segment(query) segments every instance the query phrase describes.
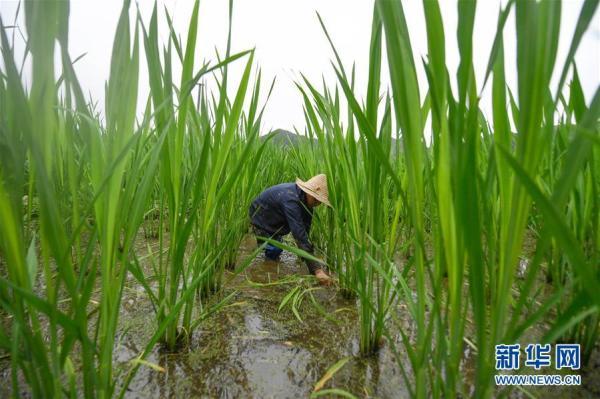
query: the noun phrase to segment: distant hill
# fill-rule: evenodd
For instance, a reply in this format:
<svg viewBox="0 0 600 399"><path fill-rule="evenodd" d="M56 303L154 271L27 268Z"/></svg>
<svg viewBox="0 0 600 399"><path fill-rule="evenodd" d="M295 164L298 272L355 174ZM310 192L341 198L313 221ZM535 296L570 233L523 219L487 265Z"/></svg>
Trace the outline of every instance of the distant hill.
<svg viewBox="0 0 600 399"><path fill-rule="evenodd" d="M269 141L272 143L279 146L286 147L291 146L295 146L301 141L305 141L309 140L308 137L304 136L282 129L277 129L266 135L261 136L261 140L265 140L268 136L275 136Z"/></svg>
<svg viewBox="0 0 600 399"><path fill-rule="evenodd" d="M261 140L265 140L267 137L274 136L271 140L271 143L281 147L297 146L301 142L308 142L309 138L303 135L299 135L293 132L288 131L284 129L276 129L268 134L260 137ZM402 140L396 140L395 138L391 138L391 153L396 155L396 142L399 141L399 149L402 150L403 146Z"/></svg>

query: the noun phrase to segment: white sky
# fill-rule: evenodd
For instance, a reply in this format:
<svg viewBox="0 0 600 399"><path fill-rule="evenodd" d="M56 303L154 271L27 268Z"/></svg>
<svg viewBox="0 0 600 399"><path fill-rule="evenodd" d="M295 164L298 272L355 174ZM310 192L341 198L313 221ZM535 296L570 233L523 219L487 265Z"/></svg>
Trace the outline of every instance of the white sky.
<svg viewBox="0 0 600 399"><path fill-rule="evenodd" d="M304 130L304 121L301 98L294 84L302 71L313 83L320 84L322 76L333 86L335 79L330 62L333 56L316 17L315 10L321 14L348 71L354 61L357 68L357 90L360 97L365 92L368 70L368 56L373 0L235 0L234 7L232 53L256 47L255 66L262 69L264 95L273 78L277 76L277 82L263 118L264 132L276 128ZM109 74L111 48L121 5L120 0L92 1L75 0L71 2L70 33L70 51L72 59L84 53L88 54L76 64L76 71L84 89L101 105L104 100L104 84ZM227 32L228 0L201 0L196 68L205 60L215 60L215 48L224 54ZM495 32L500 0L487 0L478 2L474 39L474 61L478 87L481 86ZM588 31L581 42L576 59L586 98L588 103L600 83L600 13L597 12ZM426 34L421 1L411 0L404 3L421 89L421 96L425 95L427 85L420 58L427 52ZM453 81L459 61L456 41L457 13L455 0L441 0L441 6L445 27L447 64ZM583 1L579 0L566 0L563 4L559 53L555 75L555 84L563 64ZM166 7L174 18L175 29L185 42L193 0L159 0L159 11ZM514 11L505 28L505 48L508 84L516 93L515 44ZM141 54L138 111L142 111L149 91L144 54ZM10 0L0 0L0 15L5 25L12 25L18 2ZM138 4L144 22L149 23L154 1L139 0ZM166 20L161 11L159 18L161 36L166 42L167 32ZM485 90L482 102L483 111L489 114L490 106L489 94ZM15 42L16 53L21 57L24 49L23 41L17 38ZM240 75L244 61L236 61L232 76ZM237 84L235 79L230 86L232 96ZM387 82L387 66L382 81ZM135 11L134 2L131 8L132 18ZM25 30L22 18L18 23Z"/></svg>

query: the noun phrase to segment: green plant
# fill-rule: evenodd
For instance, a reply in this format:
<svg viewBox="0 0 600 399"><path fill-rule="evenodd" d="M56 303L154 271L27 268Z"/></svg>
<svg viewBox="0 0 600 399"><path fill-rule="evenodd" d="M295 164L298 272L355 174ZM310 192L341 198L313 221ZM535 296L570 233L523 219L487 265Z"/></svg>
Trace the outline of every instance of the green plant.
<svg viewBox="0 0 600 399"><path fill-rule="evenodd" d="M19 371L25 379L33 397L75 395L81 391L87 396L111 397L114 389L112 356L122 290L134 237L140 224L157 164L160 142L143 152L147 137L147 125L133 126L137 96L138 52L137 28L132 38L128 14L129 2L124 3L115 38L107 91L106 127L94 120L92 109L85 102L67 50L69 6L62 2L26 3L25 14L33 77L31 93L27 93L15 63L12 49L2 24L3 59L6 70L1 86L3 103L16 117L2 117L2 148L14 150L16 156L2 157L0 192L3 223L0 240L8 271L1 279L1 305L13 318L11 331L0 334L1 345L11 352L13 393L17 397L20 391ZM56 83L54 74L54 49L56 40L60 44L63 73ZM35 195L39 204L39 230L32 221L31 202ZM28 193L28 226L24 225L23 191ZM74 370L74 362L81 365L81 380ZM58 95L60 86L66 95L61 103ZM96 303L93 299L96 287L101 291ZM93 218L93 226L86 225L88 218ZM26 251L27 236L33 237ZM62 198L67 198L67 206L62 206ZM81 348L75 353L76 343Z"/></svg>
<svg viewBox="0 0 600 399"><path fill-rule="evenodd" d="M235 191L244 180L239 173L245 172L246 184L252 186L251 169L242 170L241 166L249 160L261 158L257 142L260 117L256 115L259 93L257 84L246 120L247 137L238 133L244 100L249 83L253 57L252 51L231 55L227 51L225 59L212 66L205 64L193 74L199 7L197 0L190 18L185 53L168 19L171 34L162 59L158 48L158 18L155 6L148 30L143 28L156 130L166 136L161 158L158 195L161 203L160 213L168 216L160 220L160 247L166 242L168 249L166 257L160 255L155 274L159 282L156 293L146 287L157 311L157 324L161 325L167 319L171 320L162 340L170 350L174 350L181 339L189 339L196 324L193 320L197 299L218 289L225 264L236 258L232 247L238 246L246 215L228 215L235 203L227 199L234 196ZM210 103L203 91L199 93L198 104L194 104L192 90L205 74L222 69L222 79L218 81L219 91L218 101ZM235 99L231 105L227 98L227 64L245 56L249 56ZM176 317L170 317L185 291L199 276L204 276L195 288L199 296L191 295ZM173 47L183 65L179 88L174 88L171 72ZM136 273L140 280L147 278L140 269ZM248 192L240 200L249 201ZM186 259L189 247L192 251L190 258ZM189 245L193 236L195 245ZM168 230L168 236L164 231L165 226Z"/></svg>
<svg viewBox="0 0 600 399"><path fill-rule="evenodd" d="M366 104L361 106L355 95L353 73L349 79L334 48L336 75L350 112L346 128L340 122L340 99L325 86L321 93L305 80L301 86L309 136L316 136L319 144L309 166L322 161L331 177L333 213L319 232L327 244L327 254L339 275L342 288L358 293L361 319L361 337L379 337L387 310L396 298L406 302L417 332L414 340L401 331L412 369L412 376L403 371L408 386L414 384L413 396L454 396L466 390L460 374L464 340L470 340L467 331L474 331L476 355L475 395L485 397L492 395L493 351L497 343L517 341L530 326L552 318L550 310L558 307L558 316L546 330L544 340L551 343L569 331L591 346L597 334L598 307L590 296L598 286L597 269L591 266L597 257L597 201L591 197L598 186L592 183L593 156L597 143L597 92L589 107L585 105L575 69L569 102L562 99L562 88L580 40L598 4L590 0L584 4L554 99L549 89L556 56L561 2L509 1L501 12L483 86L492 74L493 128L479 107L480 92L474 78L472 44L476 2L458 2L459 27L457 34L460 63L456 76L457 98L452 91L446 65L444 28L438 3L434 1L423 1L427 29L428 55L423 64L430 90L423 99L420 94L410 38L401 3L377 1L374 14ZM503 32L510 11L516 12L518 95L515 100L505 82ZM379 95L380 33L379 20L383 26L391 81L393 113ZM549 271L558 277L555 291L546 297L531 294L551 245ZM535 249L522 281L515 278L526 235L537 229ZM402 270L393 261L400 239L407 240L409 260ZM387 124L398 127L404 150L392 155ZM432 145L428 149L424 143L424 121L431 115ZM560 100L567 112L563 124L554 126ZM365 354L377 347L376 341L364 340L360 348ZM304 163L312 158L303 153L297 157ZM383 118L376 117L379 106L383 107ZM467 330L467 315L474 320ZM370 199L361 204L365 192ZM515 291L515 299L505 293ZM517 131L511 132L511 119ZM372 331L369 320L376 321Z"/></svg>

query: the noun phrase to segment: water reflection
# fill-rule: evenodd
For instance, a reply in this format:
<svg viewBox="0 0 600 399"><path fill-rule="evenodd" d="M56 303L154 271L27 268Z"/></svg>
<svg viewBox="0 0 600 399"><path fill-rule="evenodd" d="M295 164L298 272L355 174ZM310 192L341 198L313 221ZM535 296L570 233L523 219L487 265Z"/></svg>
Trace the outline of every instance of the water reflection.
<svg viewBox="0 0 600 399"><path fill-rule="evenodd" d="M309 396L318 380L322 377L329 367L344 357L355 356L325 386L345 389L360 397L374 396L382 398L407 396L391 352L386 347L376 355L366 359L358 358L358 323L355 303L341 298L332 288L315 291L315 297L328 312L341 311L335 313L337 323L324 319L308 302L299 308L304 322L300 322L287 310L278 311L279 303L292 286L280 285L259 286L248 284L248 280L260 283L272 282L290 275L306 273L306 266L293 255L284 252L279 262L266 261L260 255L246 271L229 282L226 291L235 288L238 292L234 300L237 306L228 307L202 324L194 335L190 347L177 353L161 353L157 348L148 360L154 362L166 370L162 372L142 367L130 387L128 397L209 397L232 398L243 397L266 398L293 398ZM145 343L130 329L120 347L119 361L132 358ZM150 311L141 316L134 311L141 306L133 306L124 316L131 320L140 319L136 328L153 328ZM256 245L252 236L246 236L240 249L240 258L249 253Z"/></svg>

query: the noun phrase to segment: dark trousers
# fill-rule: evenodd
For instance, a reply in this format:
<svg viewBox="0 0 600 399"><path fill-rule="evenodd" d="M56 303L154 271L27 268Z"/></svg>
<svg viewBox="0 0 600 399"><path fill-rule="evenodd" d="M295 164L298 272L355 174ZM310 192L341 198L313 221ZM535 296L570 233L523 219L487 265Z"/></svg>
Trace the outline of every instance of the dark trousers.
<svg viewBox="0 0 600 399"><path fill-rule="evenodd" d="M282 236L273 234L266 231L252 224L252 229L257 241L257 245L260 246L265 242L261 237L267 237L277 241L282 242ZM267 242L264 251L266 258L272 260L277 260L283 251L282 249L275 246Z"/></svg>

